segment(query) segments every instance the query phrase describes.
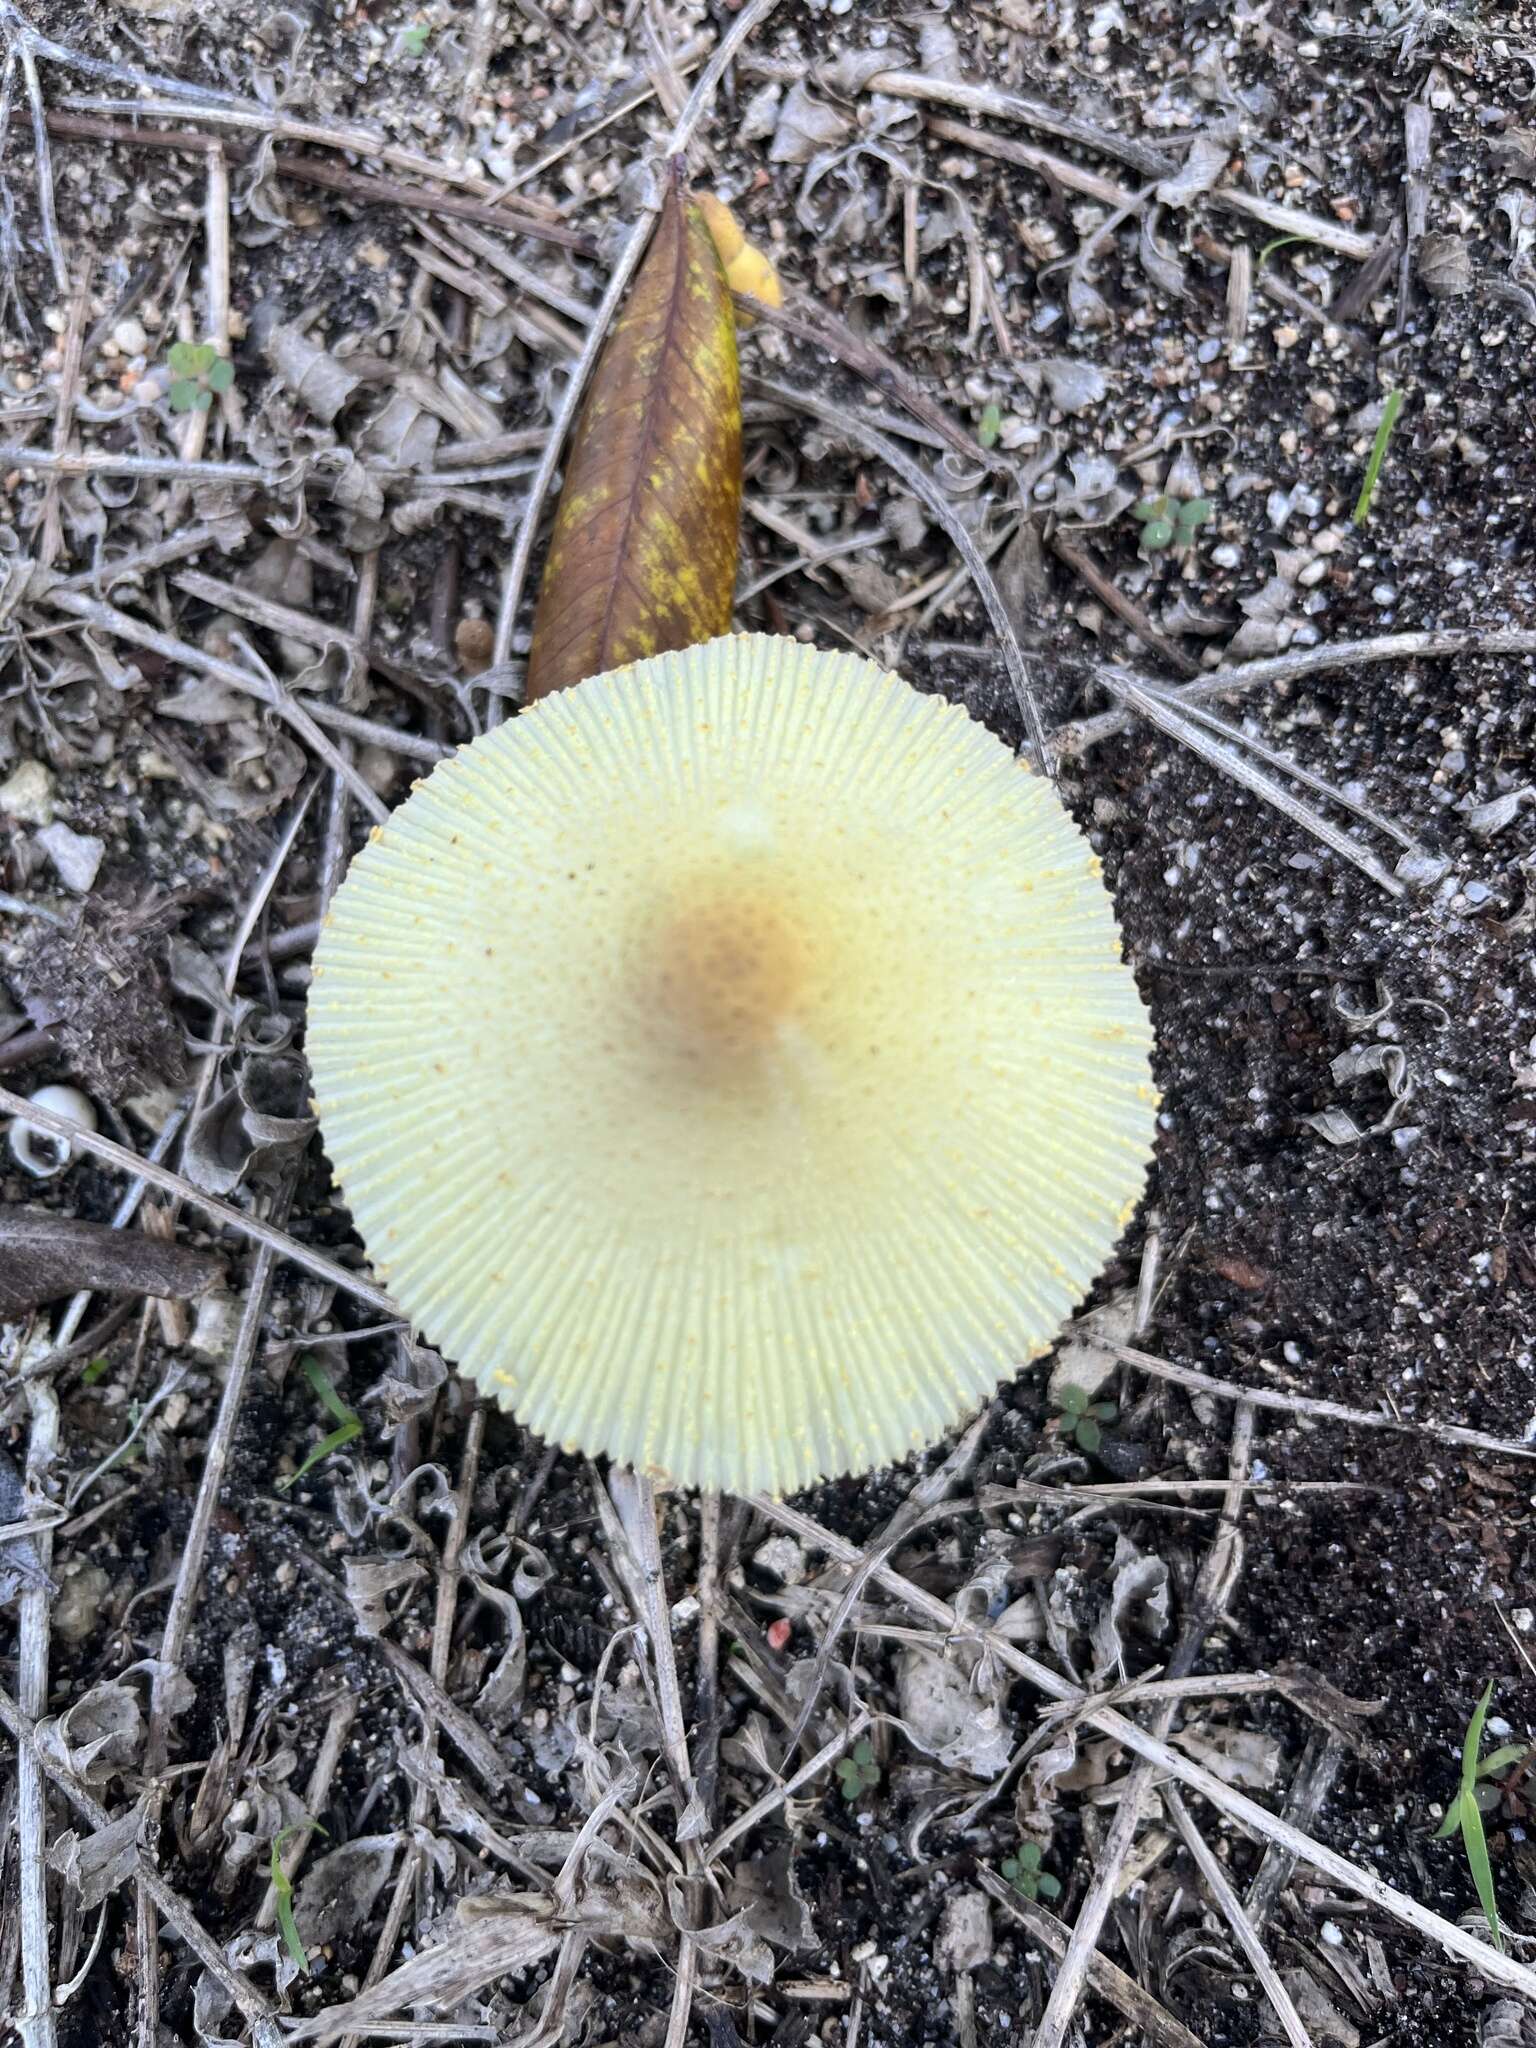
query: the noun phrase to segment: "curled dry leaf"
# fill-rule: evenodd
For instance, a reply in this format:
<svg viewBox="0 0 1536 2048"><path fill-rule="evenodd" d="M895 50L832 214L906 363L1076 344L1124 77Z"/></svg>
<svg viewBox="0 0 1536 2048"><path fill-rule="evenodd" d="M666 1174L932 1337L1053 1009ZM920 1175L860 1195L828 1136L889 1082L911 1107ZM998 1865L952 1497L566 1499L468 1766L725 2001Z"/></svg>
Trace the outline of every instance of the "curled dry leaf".
<svg viewBox="0 0 1536 2048"><path fill-rule="evenodd" d="M215 1282L223 1267L215 1256L149 1237L137 1230L120 1229L56 1215L7 1208L0 1211L0 1319L16 1318L46 1303L80 1289L188 1300L202 1294Z"/></svg>
<svg viewBox="0 0 1536 2048"><path fill-rule="evenodd" d="M724 271L703 215L674 179L631 295L601 354L573 441L536 613L525 694L527 702L638 659L715 638L729 629L737 559L741 482L741 417L734 313Z"/></svg>

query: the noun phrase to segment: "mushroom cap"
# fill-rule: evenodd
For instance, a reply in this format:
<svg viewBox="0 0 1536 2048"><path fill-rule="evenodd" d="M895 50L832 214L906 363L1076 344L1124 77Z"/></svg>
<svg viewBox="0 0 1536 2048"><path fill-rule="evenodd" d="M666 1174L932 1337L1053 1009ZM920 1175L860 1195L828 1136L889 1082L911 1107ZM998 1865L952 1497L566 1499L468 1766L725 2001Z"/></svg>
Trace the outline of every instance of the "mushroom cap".
<svg viewBox="0 0 1536 2048"><path fill-rule="evenodd" d="M749 634L650 659L547 698L440 764L362 850L337 894L317 951L307 1042L327 1150L379 1273L427 1338L545 1438L701 1487L780 1491L891 1461L942 1435L1050 1342L1108 1256L1140 1196L1155 1129L1149 1030L1094 856L1052 791L963 710L857 658Z"/></svg>

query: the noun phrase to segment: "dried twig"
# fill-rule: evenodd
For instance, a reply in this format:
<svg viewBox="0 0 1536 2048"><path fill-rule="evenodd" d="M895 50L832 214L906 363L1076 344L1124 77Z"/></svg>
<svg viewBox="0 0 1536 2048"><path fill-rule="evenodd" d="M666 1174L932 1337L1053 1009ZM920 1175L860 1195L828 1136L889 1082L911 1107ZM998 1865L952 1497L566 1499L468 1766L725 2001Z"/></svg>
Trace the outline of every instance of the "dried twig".
<svg viewBox="0 0 1536 2048"><path fill-rule="evenodd" d="M841 436L861 446L892 470L941 526L963 560L998 639L1019 711L1039 762L1049 767L1052 761L1030 674L1011 613L1004 603L988 565L970 531L924 470L886 436L877 433L855 415L825 402L814 395L764 379L753 379L753 388L817 418Z"/></svg>
<svg viewBox="0 0 1536 2048"><path fill-rule="evenodd" d="M318 725L320 706L313 714L271 677L208 654L78 590L57 583L45 592L47 603L90 624L106 634L161 654L176 664L207 674L270 705L334 772L346 780L364 810L376 822L382 822L390 812ZM342 723L333 713L329 722Z"/></svg>
<svg viewBox="0 0 1536 2048"><path fill-rule="evenodd" d="M241 1971L229 1963L221 1948L206 1933L189 1905L170 1887L145 1848L134 1849L135 1865L163 1919L187 1945L200 1963L228 1990L253 2031L257 2048L282 2048L282 2035L272 2019L272 2007L261 1992ZM38 1748L35 1722L4 1689L0 1687L0 1719L17 1742L19 1756L28 1756L95 1832L109 1827L112 1817L72 1774L47 1758Z"/></svg>
<svg viewBox="0 0 1536 2048"><path fill-rule="evenodd" d="M1143 1755L1129 1772L1042 2018L1031 2048L1061 2048L1087 1981L1089 1959L1096 1950L1155 1777L1155 1767ZM1236 1411L1229 1457L1229 1489L1218 1531L1198 1575L1187 1620L1168 1666L1170 1676L1183 1677L1192 1669L1213 1623L1220 1618L1231 1592L1239 1555L1238 1523L1253 1437L1253 1410L1245 1404ZM1160 1741L1169 1734L1177 1709L1177 1701L1165 1698L1152 1717L1152 1731Z"/></svg>
<svg viewBox="0 0 1536 2048"><path fill-rule="evenodd" d="M1176 1787L1164 1785L1161 1798L1216 1901L1248 1959L1293 2048L1313 2048L1313 2044L1290 1995L1279 1976L1225 1871L1193 1822Z"/></svg>
<svg viewBox="0 0 1536 2048"><path fill-rule="evenodd" d="M1129 1347L1112 1346L1117 1356L1141 1372L1208 1394L1261 1408L1364 1428L1425 1437L1442 1442L1485 1451L1494 1455L1528 1460L1536 1457L1536 1445L1436 1421L1419 1422L1273 1389L1251 1387L1222 1380Z"/></svg>
<svg viewBox="0 0 1536 2048"><path fill-rule="evenodd" d="M1088 1962L1088 1982L1091 1989L1117 2008L1135 2026L1160 2048L1203 2048L1203 2044L1131 1976L1095 1952ZM977 1880L1009 1917L1023 1926L1047 1951L1060 1958L1066 1950L1070 1932L1064 1923L1036 1901L1027 1898L992 1870L983 1866L977 1872Z"/></svg>
<svg viewBox="0 0 1536 2048"><path fill-rule="evenodd" d="M1157 1766L1161 1772L1190 1789L1263 1840L1280 1843L1326 1877L1475 1967L1489 1980L1536 1998L1536 1970L1511 1958L1286 1822L1129 1718L1113 1710L1100 1708L1085 1713L1086 1723ZM968 1623L945 1601L883 1564L873 1574L880 1587L946 1634L985 1648L997 1661L1050 1698L1075 1707L1084 1703L1084 1694L1069 1681L992 1630ZM847 1567L858 1566L862 1555L859 1548L784 1502L760 1493L751 1497L753 1508L806 1544Z"/></svg>
<svg viewBox="0 0 1536 2048"><path fill-rule="evenodd" d="M47 1805L44 1774L35 1751L25 1744L18 1755L16 1812L19 1865L18 1878L21 1931L23 2009L18 2019L24 2048L56 2048L57 2038L49 1946ZM54 1587L51 1575L53 1535L51 1526L40 1530L33 1543L38 1567L23 1586L18 1603L18 1692L21 1712L35 1721L48 1712L50 1627ZM27 1385L29 1428L26 1468L26 1506L38 1514L50 1503L46 1485L58 1450L59 1408L51 1382L38 1378Z"/></svg>
<svg viewBox="0 0 1536 2048"><path fill-rule="evenodd" d="M393 1321L409 1321L382 1289L280 1229L198 1189L192 1182L151 1158L142 1157L126 1147L29 1102L9 1090L0 1087L0 1114L16 1117L70 1143L73 1148L174 1195L222 1227L270 1249L283 1258L366 1304Z"/></svg>
<svg viewBox="0 0 1536 2048"><path fill-rule="evenodd" d="M1307 648L1202 672L1198 679L1167 695L1176 704L1223 698L1271 684L1295 682L1313 675L1381 662L1429 658L1536 654L1536 630L1471 628L1415 631ZM1129 729L1134 715L1122 709L1060 726L1051 736L1052 749L1062 758L1079 755L1095 744Z"/></svg>

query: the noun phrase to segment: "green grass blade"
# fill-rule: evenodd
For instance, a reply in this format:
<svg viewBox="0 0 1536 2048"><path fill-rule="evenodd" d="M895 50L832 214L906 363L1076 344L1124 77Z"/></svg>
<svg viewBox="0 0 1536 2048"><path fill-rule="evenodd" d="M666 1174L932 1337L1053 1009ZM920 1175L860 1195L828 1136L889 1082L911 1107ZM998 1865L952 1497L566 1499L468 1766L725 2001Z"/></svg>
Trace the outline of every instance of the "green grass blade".
<svg viewBox="0 0 1536 2048"><path fill-rule="evenodd" d="M1503 1953L1504 1947L1494 1890L1491 1866L1481 1814L1472 1798L1467 1796L1460 1801L1462 1834L1465 1852L1494 1947Z"/></svg>
<svg viewBox="0 0 1536 2048"><path fill-rule="evenodd" d="M1404 392L1399 388L1389 392L1376 432L1361 490L1353 514L1353 523L1360 526L1367 520L1390 438L1403 402Z"/></svg>
<svg viewBox="0 0 1536 2048"><path fill-rule="evenodd" d="M289 1955L298 1970L310 1975L310 1965L298 1931L293 1909L293 1887L281 1861L281 1853L286 1843L294 1837L313 1830L325 1835L326 1831L317 1821L309 1820L282 1829L272 1841L270 1855L269 1874L274 1894L275 1912L279 1928Z"/></svg>
<svg viewBox="0 0 1536 2048"><path fill-rule="evenodd" d="M1529 1753L1528 1745L1516 1743L1503 1746L1479 1760L1476 1767L1476 1775L1479 1780L1496 1776L1524 1760Z"/></svg>
<svg viewBox="0 0 1536 2048"><path fill-rule="evenodd" d="M1474 1787L1478 1773L1478 1762L1484 1727L1494 1688L1490 1678L1470 1719L1465 1733L1461 1765L1461 1788L1464 1795Z"/></svg>

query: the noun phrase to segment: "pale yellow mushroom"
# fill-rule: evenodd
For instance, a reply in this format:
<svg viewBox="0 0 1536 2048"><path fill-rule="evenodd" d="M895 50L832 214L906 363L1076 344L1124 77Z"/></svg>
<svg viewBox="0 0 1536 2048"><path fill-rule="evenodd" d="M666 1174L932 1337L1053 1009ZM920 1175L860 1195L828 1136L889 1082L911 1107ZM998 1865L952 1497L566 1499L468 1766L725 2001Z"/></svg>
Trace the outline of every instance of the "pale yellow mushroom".
<svg viewBox="0 0 1536 2048"><path fill-rule="evenodd" d="M1155 1133L1148 1027L1095 859L1051 788L961 710L856 657L745 635L649 660L552 696L437 767L359 855L339 892L318 949L308 1039L325 1144L378 1271L425 1336L522 1421L550 1440L699 1486L780 1491L891 1461L943 1435L1051 1341L1107 1259L1139 1199Z"/></svg>

